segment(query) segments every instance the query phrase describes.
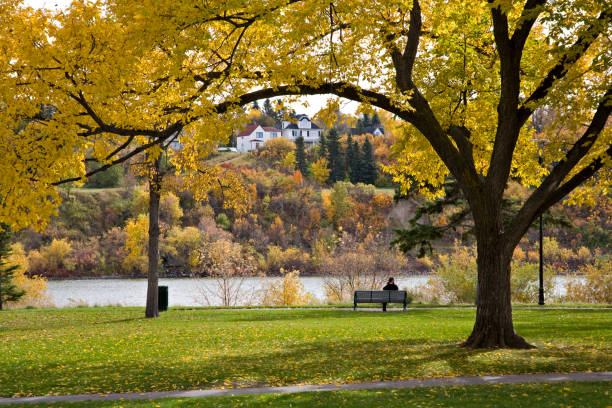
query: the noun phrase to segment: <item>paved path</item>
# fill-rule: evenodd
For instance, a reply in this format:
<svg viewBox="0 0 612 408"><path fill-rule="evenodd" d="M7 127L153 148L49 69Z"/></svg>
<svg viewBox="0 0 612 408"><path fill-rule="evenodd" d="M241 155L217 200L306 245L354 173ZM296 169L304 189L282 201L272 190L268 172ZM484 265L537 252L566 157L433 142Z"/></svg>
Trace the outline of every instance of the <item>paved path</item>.
<svg viewBox="0 0 612 408"><path fill-rule="evenodd" d="M361 383L301 385L273 387L218 389L158 392L95 394L90 394L9 398L0 398L0 405L7 405L13 403L45 403L116 400L136 400L166 398L181 398L227 396L254 394L289 393L320 391L358 390L414 388L427 387L502 384L537 383L612 381L612 372L595 372L593 373L581 373L523 374L511 375L434 378L394 381L367 382Z"/></svg>

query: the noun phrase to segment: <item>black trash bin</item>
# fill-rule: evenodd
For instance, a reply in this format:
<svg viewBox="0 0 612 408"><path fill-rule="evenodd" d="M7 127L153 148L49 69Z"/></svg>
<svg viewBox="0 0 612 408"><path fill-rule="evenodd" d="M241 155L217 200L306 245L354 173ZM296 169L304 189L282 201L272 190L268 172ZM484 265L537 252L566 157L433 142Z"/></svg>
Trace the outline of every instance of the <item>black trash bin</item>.
<svg viewBox="0 0 612 408"><path fill-rule="evenodd" d="M158 311L167 311L168 307L168 286L158 286Z"/></svg>

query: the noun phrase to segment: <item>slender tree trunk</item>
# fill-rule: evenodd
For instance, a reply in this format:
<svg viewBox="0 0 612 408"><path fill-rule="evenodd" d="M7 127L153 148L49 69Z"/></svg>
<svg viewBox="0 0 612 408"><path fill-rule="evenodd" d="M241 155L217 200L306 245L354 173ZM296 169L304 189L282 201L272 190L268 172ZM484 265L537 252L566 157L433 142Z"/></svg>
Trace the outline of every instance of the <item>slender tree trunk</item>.
<svg viewBox="0 0 612 408"><path fill-rule="evenodd" d="M476 321L472 333L462 346L469 348L515 348L524 349L533 347L514 331L512 315L510 280L512 252L514 248L507 244L503 236L501 214L501 207L498 211L490 213L478 223L485 228L477 228L477 262L478 276Z"/></svg>
<svg viewBox="0 0 612 408"><path fill-rule="evenodd" d="M2 273L0 270L0 310L3 310L2 296Z"/></svg>
<svg viewBox="0 0 612 408"><path fill-rule="evenodd" d="M155 161L149 180L149 222L148 255L148 280L147 295L145 317L150 318L158 317L158 276L159 254L159 238L160 234L159 223L159 207L161 191L161 176L160 172L161 156Z"/></svg>

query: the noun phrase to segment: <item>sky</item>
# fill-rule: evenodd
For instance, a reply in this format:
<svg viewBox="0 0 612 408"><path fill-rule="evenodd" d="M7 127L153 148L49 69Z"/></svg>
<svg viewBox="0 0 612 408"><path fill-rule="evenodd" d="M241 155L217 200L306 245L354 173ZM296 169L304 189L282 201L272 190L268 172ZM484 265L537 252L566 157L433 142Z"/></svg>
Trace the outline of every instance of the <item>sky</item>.
<svg viewBox="0 0 612 408"><path fill-rule="evenodd" d="M326 95L316 95L312 96L299 97L299 102L295 102L287 104L293 108L298 114L306 114L312 117L325 105L330 96ZM24 0L24 5L39 8L45 8L55 10L68 7L72 0ZM341 102L341 111L344 113L349 113L354 114L358 107L358 103L342 99ZM305 103L309 106L304 106ZM263 101L259 104L262 105Z"/></svg>

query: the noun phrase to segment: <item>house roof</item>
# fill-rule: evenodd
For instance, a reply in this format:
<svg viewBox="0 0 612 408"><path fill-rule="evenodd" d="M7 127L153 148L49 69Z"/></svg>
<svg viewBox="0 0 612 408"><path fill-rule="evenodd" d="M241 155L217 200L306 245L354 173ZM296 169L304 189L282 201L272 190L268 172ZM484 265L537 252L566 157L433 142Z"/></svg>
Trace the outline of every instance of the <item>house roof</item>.
<svg viewBox="0 0 612 408"><path fill-rule="evenodd" d="M311 122L311 127L309 128L302 128L298 127L298 125L294 123L291 123L284 128L285 129L312 129L314 130L321 129L320 127L315 124L316 123Z"/></svg>
<svg viewBox="0 0 612 408"><path fill-rule="evenodd" d="M253 133L260 125L256 123L250 123L252 124L248 124L242 132L238 133L237 137L244 137L252 135ZM274 127L262 127L262 129L266 132L280 132L282 131Z"/></svg>
<svg viewBox="0 0 612 408"><path fill-rule="evenodd" d="M361 131L357 128L350 128L350 133L351 135L372 134L377 130L375 129L380 129L380 132L384 134L385 132L384 127L379 125L374 125L366 128L362 131Z"/></svg>
<svg viewBox="0 0 612 408"><path fill-rule="evenodd" d="M311 127L309 128L302 128L298 127L297 123L290 122L286 127L283 127L281 122L281 128L284 129L311 129L316 130L321 128L314 123L306 114L299 114L295 116L295 121L299 123L299 121L306 119L307 120L311 123ZM283 120L284 124L285 120Z"/></svg>
<svg viewBox="0 0 612 408"><path fill-rule="evenodd" d="M247 125L244 130L237 135L237 137L240 137L249 136L254 132L257 127L259 127L259 124L252 124L254 123Z"/></svg>

